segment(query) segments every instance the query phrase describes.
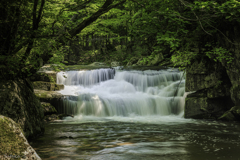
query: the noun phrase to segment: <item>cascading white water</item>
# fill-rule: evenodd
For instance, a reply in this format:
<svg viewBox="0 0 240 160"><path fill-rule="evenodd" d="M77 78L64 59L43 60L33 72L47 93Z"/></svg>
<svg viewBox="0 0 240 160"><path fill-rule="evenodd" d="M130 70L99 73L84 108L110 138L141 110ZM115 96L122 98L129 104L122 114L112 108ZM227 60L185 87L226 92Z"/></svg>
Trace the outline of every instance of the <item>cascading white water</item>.
<svg viewBox="0 0 240 160"><path fill-rule="evenodd" d="M185 96L185 91L184 87L185 83L184 77L181 81L183 73L175 69L171 69L156 71L149 70L145 71L124 71L116 70L116 74L113 69L98 69L100 70L84 71L77 71L61 72L57 74L57 83L65 84L65 89L59 92L66 96L61 107L58 108L59 112L76 115L89 115L101 117L114 116L124 116L137 115L141 116L158 115L169 115L173 114L178 115L183 112Z"/></svg>
<svg viewBox="0 0 240 160"><path fill-rule="evenodd" d="M103 81L104 81L115 78L114 77L115 71L114 69L97 69L99 70L81 71L77 71L59 72L57 75L57 82L58 84L71 85L79 85L88 86L96 84Z"/></svg>

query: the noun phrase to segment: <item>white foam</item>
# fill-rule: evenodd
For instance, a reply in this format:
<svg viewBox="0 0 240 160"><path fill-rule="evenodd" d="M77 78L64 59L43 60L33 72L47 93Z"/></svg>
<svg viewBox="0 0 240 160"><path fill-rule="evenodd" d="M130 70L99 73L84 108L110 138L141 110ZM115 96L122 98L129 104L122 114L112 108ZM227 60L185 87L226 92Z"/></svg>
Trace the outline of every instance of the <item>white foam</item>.
<svg viewBox="0 0 240 160"><path fill-rule="evenodd" d="M67 98L63 101L63 106L60 110L66 114L83 115L101 117L106 117L121 116L128 117L132 114L139 116L172 115L178 115L183 112L185 99L184 92L184 88L185 80L181 80L182 73L175 70L152 71L150 70L142 72L143 71L117 71L114 78L105 79L105 81L96 81L91 78L96 77L105 77L100 74L106 74L107 70L100 70L89 72L86 74L80 74L76 71L71 71L71 74L67 73L64 75L81 75L83 77L73 78L74 76L67 77L64 81L67 84L78 84L69 86L65 84L65 89L59 92L65 95L71 95ZM59 79L63 78L63 73L59 73ZM75 81L80 79L81 83ZM86 80L82 84L82 79ZM88 79L91 83L87 83ZM59 82L63 83L60 79ZM90 84L92 85L85 85Z"/></svg>

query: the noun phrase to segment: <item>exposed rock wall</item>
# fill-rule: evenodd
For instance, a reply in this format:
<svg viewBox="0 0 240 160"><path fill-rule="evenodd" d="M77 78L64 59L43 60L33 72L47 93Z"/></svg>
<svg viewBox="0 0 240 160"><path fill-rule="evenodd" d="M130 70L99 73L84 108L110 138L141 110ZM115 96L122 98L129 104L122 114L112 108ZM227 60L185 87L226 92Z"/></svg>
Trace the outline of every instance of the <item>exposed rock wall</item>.
<svg viewBox="0 0 240 160"><path fill-rule="evenodd" d="M209 119L217 119L223 115L227 111L231 109L234 105L231 99L230 89L232 85L230 80L227 74L225 67L223 67L221 63L215 63L206 57L194 62L191 67L187 68L186 81L186 89L185 87L186 92L190 92L194 91L194 93L189 94L186 99L185 110L185 118Z"/></svg>
<svg viewBox="0 0 240 160"><path fill-rule="evenodd" d="M26 138L30 138L43 133L44 131L43 116L44 118L43 110L41 106L41 104L39 100L34 94L32 84L31 82L27 80L19 79L20 80L10 81L1 81L0 84L0 114L11 118L17 123L18 123L23 130L24 134Z"/></svg>
<svg viewBox="0 0 240 160"><path fill-rule="evenodd" d="M196 91L196 93L190 94L186 100L185 117L190 118L195 118L194 114L193 110L198 110L195 111L195 115L200 115L201 112L205 116L210 111L202 109L211 104L202 102L209 102L213 100L214 104L212 105L221 108L221 112L228 109L221 117L217 117L220 115L212 112L218 119L225 120L240 120L240 33L239 29L240 25L239 23L232 23L231 25L225 26L219 30L223 31L215 35L213 40L217 42L216 44L229 50L233 59L231 63L227 63L229 59L223 59L218 63L204 59L197 61L189 68L187 70L186 91ZM198 118L207 118L204 116L198 116ZM205 90L205 95L198 94L203 92ZM196 101L201 101L200 104ZM200 97L195 95L201 95ZM200 110L199 107L203 107ZM208 117L213 117L209 115ZM232 107L229 109L227 108ZM193 105L196 104L196 106Z"/></svg>

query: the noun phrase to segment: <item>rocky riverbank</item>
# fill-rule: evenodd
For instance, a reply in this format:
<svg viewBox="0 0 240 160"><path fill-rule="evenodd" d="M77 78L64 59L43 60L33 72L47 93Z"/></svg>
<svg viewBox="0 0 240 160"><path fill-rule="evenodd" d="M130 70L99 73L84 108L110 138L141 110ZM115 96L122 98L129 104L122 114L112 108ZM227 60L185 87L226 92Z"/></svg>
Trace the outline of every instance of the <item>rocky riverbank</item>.
<svg viewBox="0 0 240 160"><path fill-rule="evenodd" d="M224 120L231 121L240 121L240 93L238 88L240 87L240 77L238 73L231 72L226 66L219 62L219 63L212 61L206 57L205 57L194 62L191 66L187 68L186 81L186 86L185 88L186 92L195 92L188 95L186 99L185 110L185 118L204 119ZM233 62L232 69L237 71L239 67Z"/></svg>

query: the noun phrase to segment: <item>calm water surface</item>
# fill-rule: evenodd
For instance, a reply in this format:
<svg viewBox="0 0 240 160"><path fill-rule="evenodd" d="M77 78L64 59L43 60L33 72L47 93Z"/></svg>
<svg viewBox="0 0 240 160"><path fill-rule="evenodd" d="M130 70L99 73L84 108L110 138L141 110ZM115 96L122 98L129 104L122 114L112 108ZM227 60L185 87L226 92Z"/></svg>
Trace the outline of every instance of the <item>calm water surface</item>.
<svg viewBox="0 0 240 160"><path fill-rule="evenodd" d="M154 160L156 159L167 160L240 160L240 123L231 123L211 121L191 120L186 119L175 116L133 116L129 117L115 117L101 118L86 116L80 116L46 124L46 131L44 135L30 143L43 160L118 160Z"/></svg>

